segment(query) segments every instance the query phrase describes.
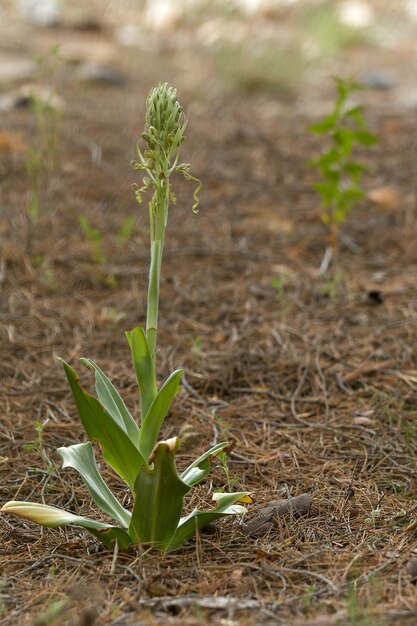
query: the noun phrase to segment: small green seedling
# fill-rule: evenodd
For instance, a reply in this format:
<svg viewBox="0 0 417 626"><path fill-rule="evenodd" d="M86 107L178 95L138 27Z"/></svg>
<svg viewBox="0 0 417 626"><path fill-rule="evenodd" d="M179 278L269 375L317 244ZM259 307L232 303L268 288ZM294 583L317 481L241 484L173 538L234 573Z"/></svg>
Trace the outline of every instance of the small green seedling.
<svg viewBox="0 0 417 626"><path fill-rule="evenodd" d="M117 246L120 248L124 247L126 243L132 239L134 235L135 231L135 215L130 215L123 219L121 223L117 239Z"/></svg>
<svg viewBox="0 0 417 626"><path fill-rule="evenodd" d="M100 228L96 228L92 226L90 221L86 215L83 214L79 216L79 223L84 236L89 243L91 259L96 265L104 271L104 284L111 288L117 286L117 277L105 270L108 263L108 258L104 251L104 239L103 232ZM135 226L135 216L127 216L122 222L117 237L117 245L119 248L123 246L133 237Z"/></svg>
<svg viewBox="0 0 417 626"><path fill-rule="evenodd" d="M231 474L228 462L228 456L226 451L222 451L218 453L217 458L219 462L219 466L224 473L226 481L227 490L232 491L236 483L239 483L240 479L238 476L231 476Z"/></svg>
<svg viewBox="0 0 417 626"><path fill-rule="evenodd" d="M113 288L117 286L117 277L105 269L109 260L104 252L103 239L103 234L101 230L92 226L87 216L83 214L79 218L79 223L82 231L90 247L90 253L92 261L99 267L98 277L98 281L109 287Z"/></svg>
<svg viewBox="0 0 417 626"><path fill-rule="evenodd" d="M330 242L333 253L337 252L339 224L344 223L349 213L365 195L362 185L362 174L369 169L365 164L353 159L352 153L358 145L367 147L373 145L377 142L377 137L368 130L363 114L363 106L349 106L348 101L351 94L360 89L361 85L350 80L335 78L337 90L337 96L332 113L319 122L309 127L311 132L328 136L331 142L329 148L322 153L320 157L310 161L310 165L317 168L321 175L321 180L314 185L321 197L323 209L321 217L323 221L330 229Z"/></svg>
<svg viewBox="0 0 417 626"><path fill-rule="evenodd" d="M38 222L41 205L41 195L57 165L58 142L59 132L60 112L55 100L55 95L42 87L46 77L52 85L56 84L56 79L59 62L59 46L54 45L45 56L36 56L35 60L38 66L37 79L37 89L32 89L29 93L29 104L35 120L37 135L36 143L28 149L26 156L26 167L31 183L31 194L28 209L30 220L34 223Z"/></svg>
<svg viewBox="0 0 417 626"><path fill-rule="evenodd" d="M138 424L111 382L100 368L91 359L81 359L82 363L95 372L97 398L82 388L78 374L63 360L63 365L82 424L89 438L99 443L105 460L124 482L134 502L132 511L125 509L102 479L91 441L57 449L65 467L70 467L78 471L95 503L115 524L80 516L56 507L28 502L7 502L1 511L9 512L47 527L55 527L71 524L86 528L109 548L125 548L134 543L165 551L179 547L199 529L216 519L246 512L240 502L250 500L247 492L212 494L215 507L205 510L197 508L181 518L185 495L209 474L210 459L229 446L227 441L220 442L202 454L179 474L174 458L181 442L177 436L161 441L158 436L179 388L183 370L177 368L158 389L155 364L160 275L169 203L173 197L170 178L173 173L180 172L188 179L197 181L194 210L198 203L196 195L201 183L189 173L189 164L178 163L187 124L175 90L163 83L151 91L147 101L145 132L142 136L147 145L144 155L138 147L139 161L133 163L135 169L146 171L142 187L134 186L136 197L140 202L144 192L151 188L153 194L149 204L151 256L149 279L146 330L138 326L127 334L139 389L140 411Z"/></svg>
<svg viewBox="0 0 417 626"><path fill-rule="evenodd" d="M108 261L103 249L103 235L101 230L92 226L87 216L83 214L79 218L79 223L82 231L87 241L89 242L91 255L92 260L99 265L105 265Z"/></svg>

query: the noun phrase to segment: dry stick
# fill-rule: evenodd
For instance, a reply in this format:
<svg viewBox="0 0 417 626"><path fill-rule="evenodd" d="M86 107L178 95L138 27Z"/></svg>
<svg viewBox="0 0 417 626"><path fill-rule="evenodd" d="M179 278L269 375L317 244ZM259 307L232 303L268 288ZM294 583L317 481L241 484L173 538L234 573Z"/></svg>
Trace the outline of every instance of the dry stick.
<svg viewBox="0 0 417 626"><path fill-rule="evenodd" d="M327 391L325 378L321 367L319 357L320 356L321 338L317 347L315 361L316 366L318 374L320 380L322 385L323 397L323 402L325 406L325 415L328 420L330 413L330 408L328 400L328 395Z"/></svg>
<svg viewBox="0 0 417 626"><path fill-rule="evenodd" d="M9 580L12 579L16 579L23 574L33 571L41 566L45 562L51 559L58 558L79 563L85 561L85 559L81 558L72 557L68 555L58 553L55 553L42 556L29 566L20 571L16 573L16 575L9 576ZM8 562L18 562L20 561L15 560L14 560Z"/></svg>
<svg viewBox="0 0 417 626"><path fill-rule="evenodd" d="M335 584L323 575L318 573L309 571L309 570L290 568L285 567L281 567L282 571L290 572L303 575L310 577L316 578L316 579L320 580L326 584L337 594L339 594L339 589L334 585Z"/></svg>
<svg viewBox="0 0 417 626"><path fill-rule="evenodd" d="M231 387L230 391L240 393L244 393L264 395L271 398L275 400L279 400L291 404L293 401L293 397L286 396L276 393L272 391L247 387ZM308 398L304 397L302 398L297 398L297 403L312 404L318 404L322 405L327 403L319 398ZM332 408L336 406L335 404L328 403L328 406ZM308 422L306 425L310 425Z"/></svg>
<svg viewBox="0 0 417 626"><path fill-rule="evenodd" d="M304 515L308 513L312 505L312 497L305 493L298 496L280 500L273 501L267 506L259 510L257 516L245 523L243 523L242 530L246 535L254 535L263 534L269 531L272 527L277 526L277 520L282 517L288 514L293 515Z"/></svg>
<svg viewBox="0 0 417 626"><path fill-rule="evenodd" d="M291 399L291 412L295 420L300 423L304 425L311 426L311 424L298 416L296 410L295 404L297 397L301 391L303 387L309 371L307 366L305 368L303 373ZM326 424L320 424L320 427L329 428Z"/></svg>
<svg viewBox="0 0 417 626"><path fill-rule="evenodd" d="M114 545L114 548L113 556L110 569L110 572L109 572L111 576L114 575L115 570L116 566L119 549L117 538Z"/></svg>

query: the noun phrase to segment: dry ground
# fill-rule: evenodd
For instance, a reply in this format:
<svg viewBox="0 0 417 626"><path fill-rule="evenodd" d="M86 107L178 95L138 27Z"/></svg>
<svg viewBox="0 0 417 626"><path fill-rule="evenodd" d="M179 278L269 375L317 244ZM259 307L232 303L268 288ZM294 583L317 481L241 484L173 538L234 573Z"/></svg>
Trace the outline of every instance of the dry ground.
<svg viewBox="0 0 417 626"><path fill-rule="evenodd" d="M327 241L307 161L319 148L319 140L305 132L310 120L286 108L266 115L267 96L193 92L191 79L168 53L133 60L130 50L122 59L128 83L123 87L81 85L68 65L59 70L59 90L66 103L59 125L58 164L41 198L41 219L32 226L26 211L31 189L20 148L3 150L1 159L1 345L0 500L31 499L91 515L89 496L74 471L61 470L55 448L81 441L84 436L56 355L75 363L80 355L94 358L121 390L131 408L138 404L124 331L144 321L148 259L146 209L136 205L129 185L137 179L128 165L143 124L144 98L150 85L166 77L183 89L180 95L191 120L186 156L203 185L200 215L191 214L192 190L178 179L178 203L171 211L161 295L159 369L161 380L174 367L185 366L185 383L164 430L171 436L186 423L195 430L194 447L180 457L181 463L224 436L236 442L228 462L235 489L249 489L255 497L248 518L271 499L309 493L314 501L309 516L281 519L278 528L255 538L243 534L240 520L220 522L214 535L202 535L174 554L142 554L139 548L118 555L117 560L80 529L44 530L6 515L1 515L1 626L22 624L123 625L179 624L410 625L417 622L416 588L405 565L417 552L416 516L417 390L417 230L415 198L415 115L388 108L367 111L371 126L380 138L380 145L364 156L376 171L366 182L367 189L388 187L397 190L382 205L366 200L344 226L338 265L323 277L317 272ZM95 265L77 221L83 213L102 231L107 265ZM4 130L20 133L19 142L33 144L37 136L32 113L25 108L6 114ZM225 469L218 465L197 496L228 485ZM124 217L137 214L134 237L118 246L117 232ZM68 34L48 30L49 42ZM118 491L117 479L108 472L107 478ZM45 423L40 439L35 422Z"/></svg>

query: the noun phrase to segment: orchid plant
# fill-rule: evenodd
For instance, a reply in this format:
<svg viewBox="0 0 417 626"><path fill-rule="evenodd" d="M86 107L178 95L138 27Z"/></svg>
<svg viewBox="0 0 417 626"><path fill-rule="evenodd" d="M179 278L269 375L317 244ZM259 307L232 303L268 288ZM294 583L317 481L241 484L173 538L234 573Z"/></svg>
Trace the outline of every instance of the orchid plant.
<svg viewBox="0 0 417 626"><path fill-rule="evenodd" d="M77 515L59 508L37 503L12 501L5 504L1 510L48 527L74 525L84 527L109 547L126 548L132 544L139 544L166 551L178 548L198 530L214 520L234 514L243 514L245 510L241 503L251 501L247 492L213 494L214 507L206 510L197 508L182 517L185 495L209 474L211 458L227 448L228 442L221 442L207 450L180 473L176 469L175 456L180 444L178 436L159 441L159 434L174 398L179 390L183 370L176 369L158 389L156 371L156 348L160 276L169 205L174 199L171 183L172 174L179 172L196 183L194 211L198 208L198 194L201 184L189 171L189 164L179 163L180 151L185 138L187 123L175 89L164 83L153 89L147 99L145 131L142 136L147 148L142 152L138 144L138 160L131 163L134 168L145 172L142 186L133 185L137 201L141 202L143 194L148 190L154 191L149 206L151 255L147 307L146 329L139 327L126 333L137 378L140 400L139 424L134 418L113 384L95 362L85 358L80 361L95 372L96 397L81 387L78 375L68 363L62 362L82 424L90 441L57 449L65 467L70 467L78 471L95 503L114 523L108 523ZM99 443L104 459L126 484L131 493L133 510L127 510L110 490L101 476L91 440Z"/></svg>

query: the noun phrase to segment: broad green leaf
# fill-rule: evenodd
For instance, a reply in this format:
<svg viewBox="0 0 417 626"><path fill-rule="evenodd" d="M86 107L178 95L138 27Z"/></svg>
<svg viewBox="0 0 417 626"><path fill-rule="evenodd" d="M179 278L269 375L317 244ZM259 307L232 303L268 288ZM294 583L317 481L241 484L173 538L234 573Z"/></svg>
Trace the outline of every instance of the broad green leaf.
<svg viewBox="0 0 417 626"><path fill-rule="evenodd" d="M339 154L339 159L344 156L345 157L351 153L354 141L355 131L345 128L338 128L333 135L334 142L336 143Z"/></svg>
<svg viewBox="0 0 417 626"><path fill-rule="evenodd" d="M319 182L314 185L314 187L318 192L321 196L323 204L326 207L330 206L334 200L337 195L338 191L337 185L332 182Z"/></svg>
<svg viewBox="0 0 417 626"><path fill-rule="evenodd" d="M165 382L154 399L142 423L139 434L139 448L144 458L147 459L151 453L156 443L162 425L174 398L180 387L179 384L183 371L180 369L174 371Z"/></svg>
<svg viewBox="0 0 417 626"><path fill-rule="evenodd" d="M93 448L90 442L81 444L78 444L67 447L58 448L57 451L63 461L62 468L71 467L78 471L82 478L95 503L106 513L127 529L130 523L131 516L130 512L124 509L107 486L99 472L95 459Z"/></svg>
<svg viewBox="0 0 417 626"><path fill-rule="evenodd" d="M330 114L320 121L309 126L308 129L311 133L312 132L319 134L323 134L334 128L337 118L334 114Z"/></svg>
<svg viewBox="0 0 417 626"><path fill-rule="evenodd" d="M316 159L316 165L320 167L323 171L327 171L327 170L332 168L332 166L338 166L340 159L340 151L334 148L331 148L326 152Z"/></svg>
<svg viewBox="0 0 417 626"><path fill-rule="evenodd" d="M135 329L126 333L127 338L131 349L132 358L140 391L141 407L141 412L142 418L146 415L157 393L157 386L154 366L145 333L141 327L136 327Z"/></svg>
<svg viewBox="0 0 417 626"><path fill-rule="evenodd" d="M341 192L341 196L344 202L348 204L354 204L365 197L365 193L359 188L355 186L352 186L345 189Z"/></svg>
<svg viewBox="0 0 417 626"><path fill-rule="evenodd" d="M136 497L129 533L137 542L148 544L157 549L164 550L168 546L177 527L182 510L184 496L191 488L180 479L175 466L175 454L179 444L177 437L157 443L149 462L154 464L152 469L142 467L135 483L135 493Z"/></svg>
<svg viewBox="0 0 417 626"><path fill-rule="evenodd" d="M210 471L210 457L216 456L216 454L228 446L230 442L223 442L214 446L199 457L182 472L180 476L181 480L190 486L192 486L198 483L208 475Z"/></svg>
<svg viewBox="0 0 417 626"><path fill-rule="evenodd" d="M359 143L362 145L367 146L373 145L377 143L378 141L377 136L372 133L368 131L364 130L356 130L358 131L354 131L354 139Z"/></svg>
<svg viewBox="0 0 417 626"><path fill-rule="evenodd" d="M203 511L196 509L188 515L180 520L174 535L168 547L169 550L176 549L193 536L197 530L202 528L211 522L222 517L235 514L242 514L246 513L246 508L237 503L249 495L248 491L230 494L226 493L214 493L213 498L217 503L214 509Z"/></svg>
<svg viewBox="0 0 417 626"><path fill-rule="evenodd" d="M355 161L349 161L344 164L344 169L351 177L356 183L359 183L362 173L369 169L367 166Z"/></svg>
<svg viewBox="0 0 417 626"><path fill-rule="evenodd" d="M113 547L116 540L122 549L127 548L131 543L130 537L126 531L120 528L93 520L86 517L75 515L60 508L31 502L26 502L10 501L3 506L1 511L14 514L22 518L36 523L42 526L53 528L70 524L83 527L88 530L105 544L109 548Z"/></svg>
<svg viewBox="0 0 417 626"><path fill-rule="evenodd" d="M129 436L133 443L137 446L139 428L127 408L122 398L114 386L101 369L90 359L81 358L80 361L85 365L94 370L96 379L96 389L98 397L101 403L118 424L122 427Z"/></svg>
<svg viewBox="0 0 417 626"><path fill-rule="evenodd" d="M363 118L362 114L364 109L364 105L356 105L352 107L351 107L345 111L345 115L353 118L357 123L360 118L361 123L362 121L363 123Z"/></svg>
<svg viewBox="0 0 417 626"><path fill-rule="evenodd" d="M108 463L130 487L132 491L140 468L146 462L141 454L132 442L124 430L113 418L98 400L94 396L83 390L79 383L79 378L76 372L62 359L63 366L73 394L81 421L90 439L98 441L102 448L104 458Z"/></svg>

